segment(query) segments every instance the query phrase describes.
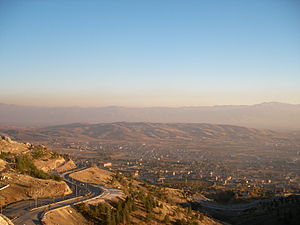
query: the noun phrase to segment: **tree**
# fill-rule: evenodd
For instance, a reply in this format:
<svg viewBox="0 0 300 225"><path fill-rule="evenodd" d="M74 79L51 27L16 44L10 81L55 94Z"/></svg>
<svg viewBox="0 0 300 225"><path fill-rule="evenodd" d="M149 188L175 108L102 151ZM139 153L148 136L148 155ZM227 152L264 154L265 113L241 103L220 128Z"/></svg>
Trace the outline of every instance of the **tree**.
<svg viewBox="0 0 300 225"><path fill-rule="evenodd" d="M111 219L110 224L112 225L116 225L117 224L116 221L116 215L115 211L112 211L111 215Z"/></svg>
<svg viewBox="0 0 300 225"><path fill-rule="evenodd" d="M152 220L153 218L153 216L152 212L148 212L150 213L147 213L146 218L146 222L148 222Z"/></svg>
<svg viewBox="0 0 300 225"><path fill-rule="evenodd" d="M163 222L167 224L168 223L170 223L170 219L168 214L166 215L165 216Z"/></svg>
<svg viewBox="0 0 300 225"><path fill-rule="evenodd" d="M121 221L120 213L117 209L115 218L116 224L119 224Z"/></svg>
<svg viewBox="0 0 300 225"><path fill-rule="evenodd" d="M112 225L112 221L111 210L108 206L107 208L105 218L105 223L108 225Z"/></svg>

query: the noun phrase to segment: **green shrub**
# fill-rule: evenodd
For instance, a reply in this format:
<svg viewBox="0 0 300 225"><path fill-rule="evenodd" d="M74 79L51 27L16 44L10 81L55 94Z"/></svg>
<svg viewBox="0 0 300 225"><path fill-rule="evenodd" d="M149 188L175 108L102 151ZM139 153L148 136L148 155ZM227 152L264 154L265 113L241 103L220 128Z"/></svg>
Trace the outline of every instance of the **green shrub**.
<svg viewBox="0 0 300 225"><path fill-rule="evenodd" d="M56 152L52 152L51 155L51 159L56 159L60 157L61 155L60 154Z"/></svg>
<svg viewBox="0 0 300 225"><path fill-rule="evenodd" d="M53 179L59 181L60 181L63 179L57 175L51 175L41 170L37 169L37 168L33 163L31 159L27 156L23 155L24 156L16 156L15 159L16 165L16 169L18 170L22 173L27 174L33 177L35 177L41 179Z"/></svg>
<svg viewBox="0 0 300 225"><path fill-rule="evenodd" d="M11 153L9 152L1 152L0 154L0 158L3 159L5 159L11 155Z"/></svg>
<svg viewBox="0 0 300 225"><path fill-rule="evenodd" d="M44 147L37 145L39 146L34 146L34 148L31 152L31 155L33 159L38 159L43 157L48 154L46 153L48 152L46 152Z"/></svg>

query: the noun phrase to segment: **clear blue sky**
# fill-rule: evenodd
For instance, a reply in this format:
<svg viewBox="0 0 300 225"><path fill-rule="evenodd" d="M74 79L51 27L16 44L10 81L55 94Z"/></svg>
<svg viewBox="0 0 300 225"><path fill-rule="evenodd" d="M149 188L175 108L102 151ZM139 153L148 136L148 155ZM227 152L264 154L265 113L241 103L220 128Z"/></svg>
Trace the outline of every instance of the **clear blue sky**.
<svg viewBox="0 0 300 225"><path fill-rule="evenodd" d="M197 0L138 0L134 1L120 0L95 1L83 0L28 0L24 1L0 0L0 102L27 105L101 106L110 105L137 106L176 106L230 104L251 104L269 101L277 101L291 103L300 103L300 0L209 0L205 1Z"/></svg>

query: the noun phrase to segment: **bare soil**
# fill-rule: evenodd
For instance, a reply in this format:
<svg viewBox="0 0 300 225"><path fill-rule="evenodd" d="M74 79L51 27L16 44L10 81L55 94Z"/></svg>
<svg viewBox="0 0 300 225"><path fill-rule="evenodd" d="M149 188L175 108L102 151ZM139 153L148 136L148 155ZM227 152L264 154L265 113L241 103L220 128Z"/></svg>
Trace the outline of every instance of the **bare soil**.
<svg viewBox="0 0 300 225"><path fill-rule="evenodd" d="M65 224L72 225L87 225L92 224L92 223L86 220L77 210L70 206L66 207L50 211L51 212L47 213L45 220L43 220L44 224L47 225L61 225Z"/></svg>
<svg viewBox="0 0 300 225"><path fill-rule="evenodd" d="M105 185L111 181L113 173L110 172L99 168L95 166L72 174L69 176L71 177L78 180L79 180L83 182L93 183L96 184Z"/></svg>
<svg viewBox="0 0 300 225"><path fill-rule="evenodd" d="M67 171L73 169L77 167L73 160L70 160L66 162L57 168L56 169L57 172L62 172Z"/></svg>

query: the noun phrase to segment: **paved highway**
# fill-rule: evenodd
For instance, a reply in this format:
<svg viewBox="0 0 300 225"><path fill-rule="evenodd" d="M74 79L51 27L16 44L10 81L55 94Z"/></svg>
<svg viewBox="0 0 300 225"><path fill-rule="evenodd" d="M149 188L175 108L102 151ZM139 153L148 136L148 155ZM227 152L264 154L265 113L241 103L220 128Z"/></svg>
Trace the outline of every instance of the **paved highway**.
<svg viewBox="0 0 300 225"><path fill-rule="evenodd" d="M101 201L118 197L120 197L124 194L120 190L112 188L92 184L79 181L74 179L69 176L72 173L82 170L87 168L82 168L78 169L74 169L64 173L62 175L66 182L70 187L73 186L74 192L78 193L83 195L74 198L74 195L71 195L72 198L61 201L56 202L52 202L50 205L48 204L50 200L48 198L42 201L46 204L33 210L30 210L34 204L34 200L21 201L17 203L12 204L8 206L3 210L3 214L11 218L16 218L12 220L15 225L29 225L42 224L40 220L46 210L50 210L62 207L68 205L73 205L82 202L87 202L90 204L95 204Z"/></svg>
<svg viewBox="0 0 300 225"><path fill-rule="evenodd" d="M278 198L279 197L275 197L273 198L265 199L255 200L251 202L247 203L239 204L234 204L226 205L218 203L204 199L197 199L197 201L196 202L200 204L203 208L208 209L218 210L223 211L236 211L234 212L244 211L253 208L257 207L260 203L265 203L270 202L274 199Z"/></svg>

